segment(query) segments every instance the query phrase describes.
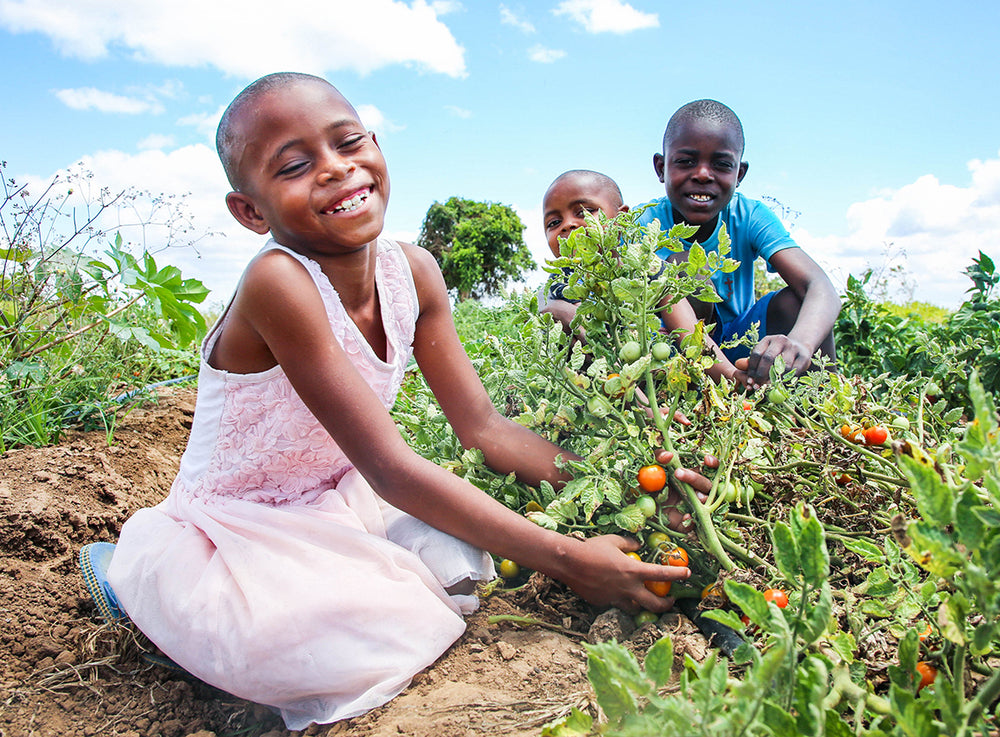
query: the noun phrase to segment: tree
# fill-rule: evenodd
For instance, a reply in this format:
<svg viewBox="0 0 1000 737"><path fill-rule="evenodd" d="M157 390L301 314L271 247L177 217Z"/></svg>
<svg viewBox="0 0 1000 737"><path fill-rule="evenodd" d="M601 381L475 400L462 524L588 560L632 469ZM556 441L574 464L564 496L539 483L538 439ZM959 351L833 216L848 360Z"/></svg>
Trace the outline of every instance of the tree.
<svg viewBox="0 0 1000 737"><path fill-rule="evenodd" d="M417 244L431 252L440 266L447 286L456 292L459 300L497 294L510 278L518 282L526 270L533 269L536 265L522 237L524 225L510 206L452 197L445 203L434 202L430 207L423 222Z"/></svg>

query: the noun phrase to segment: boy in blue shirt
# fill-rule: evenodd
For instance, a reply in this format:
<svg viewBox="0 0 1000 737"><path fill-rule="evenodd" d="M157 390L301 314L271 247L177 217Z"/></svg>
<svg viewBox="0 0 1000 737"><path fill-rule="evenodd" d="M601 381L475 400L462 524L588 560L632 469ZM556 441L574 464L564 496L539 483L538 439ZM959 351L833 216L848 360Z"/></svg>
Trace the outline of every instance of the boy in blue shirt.
<svg viewBox="0 0 1000 737"><path fill-rule="evenodd" d="M714 304L690 300L697 318L716 325L711 336L717 344L743 335L757 322L760 340L752 349L742 346L726 350L720 373L751 386L766 384L772 364L781 355L787 369L799 375L809 368L816 350L835 359L832 329L840 309L840 299L828 276L794 241L768 206L735 192L749 166L743 159L744 137L741 123L731 109L715 100L698 100L682 106L670 119L664 132L662 153L654 154L653 163L658 179L665 184L666 196L648 203L639 220L643 225L658 220L663 231L679 222L700 227L692 239L709 251L717 250L720 227L724 222L731 240L731 257L741 263L736 272L714 274L712 282L722 301ZM753 286L753 264L758 257L765 259L769 270L778 273L788 286L755 301ZM663 258L686 259L687 252L676 254L665 250L659 254ZM747 358L745 375L731 362Z"/></svg>

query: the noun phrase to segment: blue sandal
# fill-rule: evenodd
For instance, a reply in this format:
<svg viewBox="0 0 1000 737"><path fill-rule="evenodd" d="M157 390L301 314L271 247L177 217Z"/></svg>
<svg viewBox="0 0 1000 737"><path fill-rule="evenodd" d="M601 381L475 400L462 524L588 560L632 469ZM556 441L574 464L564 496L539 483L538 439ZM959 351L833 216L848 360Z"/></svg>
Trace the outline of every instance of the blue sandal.
<svg viewBox="0 0 1000 737"><path fill-rule="evenodd" d="M124 624L129 620L107 579L107 571L114 553L115 545L111 543L99 542L85 545L81 549L79 555L79 564L85 583L90 594L102 619L107 622L112 623Z"/></svg>

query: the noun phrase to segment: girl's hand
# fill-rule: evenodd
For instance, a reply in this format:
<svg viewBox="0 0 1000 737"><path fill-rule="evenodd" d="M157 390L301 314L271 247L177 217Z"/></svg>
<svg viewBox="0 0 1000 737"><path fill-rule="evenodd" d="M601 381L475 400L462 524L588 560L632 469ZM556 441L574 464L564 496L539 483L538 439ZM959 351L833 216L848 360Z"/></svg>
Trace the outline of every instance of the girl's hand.
<svg viewBox="0 0 1000 737"><path fill-rule="evenodd" d="M645 587L644 581L674 581L688 579L691 571L685 567L666 566L638 561L624 553L639 550L640 544L635 540L616 535L604 535L580 541L573 568L561 577L566 584L585 600L597 606L610 605L631 612L646 609L653 612L665 612L673 606L674 599L670 597L659 597Z"/></svg>

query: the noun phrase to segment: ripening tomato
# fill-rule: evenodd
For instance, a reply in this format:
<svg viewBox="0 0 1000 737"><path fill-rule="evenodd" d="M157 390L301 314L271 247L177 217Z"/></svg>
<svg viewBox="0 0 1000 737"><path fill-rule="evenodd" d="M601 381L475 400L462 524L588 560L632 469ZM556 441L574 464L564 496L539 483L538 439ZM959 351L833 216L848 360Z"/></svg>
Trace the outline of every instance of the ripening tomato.
<svg viewBox="0 0 1000 737"><path fill-rule="evenodd" d="M640 487L645 491L651 493L656 493L660 491L665 487L667 480L667 475L665 469L661 466L657 464L649 464L640 468L637 474L637 480Z"/></svg>
<svg viewBox="0 0 1000 737"><path fill-rule="evenodd" d="M925 641L933 632L931 624L927 621L924 631L918 635L919 642Z"/></svg>
<svg viewBox="0 0 1000 737"><path fill-rule="evenodd" d="M627 556L641 562L642 558L637 552L631 551L625 554L627 555Z"/></svg>
<svg viewBox="0 0 1000 737"><path fill-rule="evenodd" d="M840 429L840 433L844 438L853 442L859 442L859 430L857 427L844 423Z"/></svg>
<svg viewBox="0 0 1000 737"><path fill-rule="evenodd" d="M875 445L883 445L886 441L888 437L888 432L886 428L882 426L873 426L865 429L863 433L865 444L874 446Z"/></svg>
<svg viewBox="0 0 1000 737"><path fill-rule="evenodd" d="M664 552L660 562L665 565L679 567L687 567L689 564L689 557L686 550L678 546Z"/></svg>
<svg viewBox="0 0 1000 737"><path fill-rule="evenodd" d="M520 572L520 567L515 561L508 559L503 559L499 565L499 572L501 577L509 580L517 577Z"/></svg>
<svg viewBox="0 0 1000 737"><path fill-rule="evenodd" d="M924 661L918 661L915 668L920 676L920 681L918 687L918 691L931 684L935 681L937 674L937 669L932 665Z"/></svg>
<svg viewBox="0 0 1000 737"><path fill-rule="evenodd" d="M706 585L704 588L701 595L702 600L714 598L720 599L724 603L728 601L728 598L725 592L723 584L720 582L716 582Z"/></svg>
<svg viewBox="0 0 1000 737"><path fill-rule="evenodd" d="M672 582L668 581L656 581L648 580L644 582L646 588L657 596L662 597L666 597L671 590Z"/></svg>
<svg viewBox="0 0 1000 737"><path fill-rule="evenodd" d="M644 517L648 518L653 516L656 512L656 502L650 495L641 495L635 499L635 504Z"/></svg>
<svg viewBox="0 0 1000 737"><path fill-rule="evenodd" d="M754 407L754 403L748 400L745 400L742 405L742 407L744 411L748 411L752 410Z"/></svg>
<svg viewBox="0 0 1000 737"><path fill-rule="evenodd" d="M776 606L783 609L788 605L788 596L782 589L769 588L764 593L765 600L775 603Z"/></svg>

